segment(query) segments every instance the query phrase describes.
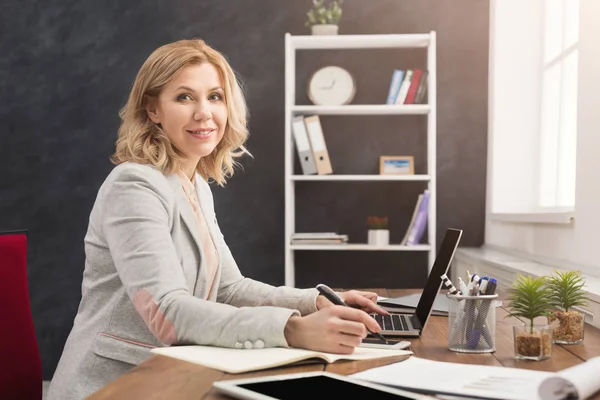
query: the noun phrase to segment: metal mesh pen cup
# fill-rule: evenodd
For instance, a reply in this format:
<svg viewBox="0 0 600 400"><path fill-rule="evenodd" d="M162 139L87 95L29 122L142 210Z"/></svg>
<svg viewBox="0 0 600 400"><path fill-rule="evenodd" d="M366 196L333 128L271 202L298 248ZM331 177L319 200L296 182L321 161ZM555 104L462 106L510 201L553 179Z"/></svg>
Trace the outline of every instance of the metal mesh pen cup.
<svg viewBox="0 0 600 400"><path fill-rule="evenodd" d="M448 342L449 350L457 352L468 353L483 353L495 351L495 336L496 308L499 304L497 300L498 294L491 295L469 296L447 294L449 301L448 336Z"/></svg>

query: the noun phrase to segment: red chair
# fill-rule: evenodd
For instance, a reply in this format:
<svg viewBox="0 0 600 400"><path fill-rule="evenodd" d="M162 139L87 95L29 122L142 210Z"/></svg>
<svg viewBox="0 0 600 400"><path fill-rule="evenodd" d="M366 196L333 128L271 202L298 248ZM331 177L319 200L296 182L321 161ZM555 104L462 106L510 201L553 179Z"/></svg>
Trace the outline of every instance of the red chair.
<svg viewBox="0 0 600 400"><path fill-rule="evenodd" d="M42 400L42 383L41 360L37 340L35 334L30 304L27 276L27 231L11 231L9 232L0 232L0 295L3 305L3 309L0 315L0 382L0 399L29 400Z"/></svg>

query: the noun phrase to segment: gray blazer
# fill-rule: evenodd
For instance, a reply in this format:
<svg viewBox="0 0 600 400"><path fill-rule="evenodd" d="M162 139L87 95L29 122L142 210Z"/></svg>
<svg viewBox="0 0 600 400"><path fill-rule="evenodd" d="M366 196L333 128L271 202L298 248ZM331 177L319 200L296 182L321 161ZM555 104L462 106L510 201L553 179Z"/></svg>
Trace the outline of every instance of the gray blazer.
<svg viewBox="0 0 600 400"><path fill-rule="evenodd" d="M195 217L177 175L164 175L154 167L132 163L124 163L114 168L101 187L91 213L84 242L86 258L82 286L82 297L74 323L49 389L48 400L82 399L151 356L150 350L155 347L182 344L199 344L242 348L288 346L284 334L285 324L291 315L303 315L316 311L315 299L319 293L314 289L298 289L270 286L242 276L217 224L210 186L198 175L196 181L198 198L219 256L219 264L211 296L207 300L206 270Z"/></svg>

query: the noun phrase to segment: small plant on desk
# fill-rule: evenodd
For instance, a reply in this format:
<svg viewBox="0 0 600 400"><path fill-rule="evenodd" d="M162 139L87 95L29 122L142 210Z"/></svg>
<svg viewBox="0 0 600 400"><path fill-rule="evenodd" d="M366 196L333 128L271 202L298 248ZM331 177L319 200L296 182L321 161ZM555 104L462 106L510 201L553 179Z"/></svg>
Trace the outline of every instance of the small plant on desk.
<svg viewBox="0 0 600 400"><path fill-rule="evenodd" d="M550 291L546 284L546 277L540 277L536 278L519 274L511 289L509 289L508 306L509 316L526 319L530 321L521 325L515 325L513 328L515 351L515 357L519 359L542 360L550 357L552 348L553 337L553 331L551 326L547 324L543 325L535 325L534 320L540 317L548 316L552 307Z"/></svg>
<svg viewBox="0 0 600 400"><path fill-rule="evenodd" d="M547 285L550 291L551 300L555 309L548 317L549 322L554 325L554 343L567 344L576 344L583 341L585 320L582 313L571 308L577 306L585 306L587 302L586 294L583 288L585 281L580 271L572 271L560 272L555 270L553 275L547 277Z"/></svg>
<svg viewBox="0 0 600 400"><path fill-rule="evenodd" d="M369 245L382 246L389 245L388 217L368 216L367 218L368 234L368 241Z"/></svg>

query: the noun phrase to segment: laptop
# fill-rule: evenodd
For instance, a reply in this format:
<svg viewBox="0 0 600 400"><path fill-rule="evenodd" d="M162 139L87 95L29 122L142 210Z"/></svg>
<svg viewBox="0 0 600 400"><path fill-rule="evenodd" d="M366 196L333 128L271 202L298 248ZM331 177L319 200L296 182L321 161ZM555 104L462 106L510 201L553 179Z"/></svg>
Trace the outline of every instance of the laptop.
<svg viewBox="0 0 600 400"><path fill-rule="evenodd" d="M421 296L414 313L393 314L386 316L375 314L370 315L376 319L382 329L381 334L385 336L412 337L420 337L431 314L434 302L442 284L441 276L447 273L452 261L462 235L462 230L454 229L447 229L445 235Z"/></svg>
<svg viewBox="0 0 600 400"><path fill-rule="evenodd" d="M421 296L421 293L417 293L391 298L382 298L378 301L378 305L385 310L389 312L400 313L413 313L417 306ZM435 299L432 310L431 315L448 316L450 301L444 293L438 293Z"/></svg>

